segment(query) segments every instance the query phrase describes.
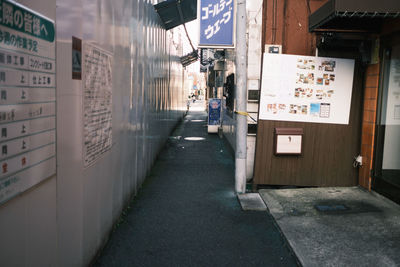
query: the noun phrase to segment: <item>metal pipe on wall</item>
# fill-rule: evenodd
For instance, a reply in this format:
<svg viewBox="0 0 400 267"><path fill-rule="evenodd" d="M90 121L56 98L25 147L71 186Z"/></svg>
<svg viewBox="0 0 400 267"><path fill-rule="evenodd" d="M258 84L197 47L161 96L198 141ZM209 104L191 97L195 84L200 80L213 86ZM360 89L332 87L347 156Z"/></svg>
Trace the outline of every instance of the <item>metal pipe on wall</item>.
<svg viewBox="0 0 400 267"><path fill-rule="evenodd" d="M236 91L235 95L236 101L236 140L235 163L235 189L237 193L245 193L246 181L247 143L247 117L244 115L247 110L247 54L246 31L246 0L237 0L236 31L236 85L235 89Z"/></svg>

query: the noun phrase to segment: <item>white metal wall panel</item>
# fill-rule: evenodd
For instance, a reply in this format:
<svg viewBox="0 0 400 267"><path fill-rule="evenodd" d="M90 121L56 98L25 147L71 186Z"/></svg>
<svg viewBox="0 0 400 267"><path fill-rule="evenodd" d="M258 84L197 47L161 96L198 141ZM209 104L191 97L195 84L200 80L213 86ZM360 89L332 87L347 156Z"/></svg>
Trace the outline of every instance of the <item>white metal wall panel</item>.
<svg viewBox="0 0 400 267"><path fill-rule="evenodd" d="M56 215L56 177L52 176L46 180L21 195L14 198L3 205L0 206L0 257L2 260L1 265L8 266L55 266L57 263L57 238ZM24 0L18 2L35 11L42 14L50 19L55 20L55 3L51 0L36 1Z"/></svg>
<svg viewBox="0 0 400 267"><path fill-rule="evenodd" d="M183 70L178 57L182 55L181 35L179 29L167 32L163 30L159 18L152 5L156 1L142 0L127 1L123 0L110 1L106 0L44 0L40 1L20 0L21 3L43 14L56 21L57 107L57 175L0 207L0 256L8 255L4 264L22 266L86 266L100 247L130 196L138 191L157 154L168 137L170 132L184 113L186 106L183 87ZM112 103L112 148L86 169L83 163L83 93L82 80L72 80L72 35L113 54L112 79L113 88Z"/></svg>
<svg viewBox="0 0 400 267"><path fill-rule="evenodd" d="M86 264L91 260L130 195L140 187L157 154L172 128L183 113L183 90L180 86L182 78L182 67L176 63L178 48L169 43L173 36L161 29L159 19L150 1L108 1L104 0L95 2L84 0L76 3L83 9L76 8L67 1L57 1L57 29L62 32L59 41L67 41L67 46L58 46L58 56L69 53L71 36L82 38L84 42L90 42L112 53L114 64L112 69L113 77L113 134L113 148L92 166L84 169L82 165L82 159L64 164L59 160L58 177L58 201L63 208L58 210L58 218L66 223L59 223L60 264L67 266L77 263L75 255L80 255L79 264ZM71 101L81 106L82 93L74 95L72 99L63 95L68 95L72 87L78 87L79 93L82 84L69 80L68 84L58 84L59 98L59 122L65 120L71 124L78 119L77 128L58 132L60 146L59 153L61 158L63 144L70 147L81 155L81 149L77 140L82 140L82 134L79 129L82 125L81 110L62 104ZM72 28L68 27L71 16L81 18L83 26ZM69 196L71 190L80 192L77 203L69 204ZM74 239L67 235L73 223L78 232ZM78 169L73 182L70 176L71 169ZM71 216L72 209L78 209L79 216ZM157 110L157 103L161 103L161 108ZM70 140L70 136L75 136L75 141ZM70 72L64 73L69 79ZM70 117L61 116L68 113ZM175 43L180 44L179 38Z"/></svg>

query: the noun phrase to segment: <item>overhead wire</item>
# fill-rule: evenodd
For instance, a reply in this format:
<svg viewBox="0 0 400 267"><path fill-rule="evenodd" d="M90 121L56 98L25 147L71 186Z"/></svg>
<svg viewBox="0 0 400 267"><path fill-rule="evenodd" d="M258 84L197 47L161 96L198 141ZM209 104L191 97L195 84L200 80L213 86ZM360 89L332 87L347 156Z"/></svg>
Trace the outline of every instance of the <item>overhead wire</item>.
<svg viewBox="0 0 400 267"><path fill-rule="evenodd" d="M181 7L181 0L178 0L177 3L177 7L179 15L187 37L190 44L190 47L191 45L193 51L197 51L197 49L195 49L188 33L183 16L183 15Z"/></svg>

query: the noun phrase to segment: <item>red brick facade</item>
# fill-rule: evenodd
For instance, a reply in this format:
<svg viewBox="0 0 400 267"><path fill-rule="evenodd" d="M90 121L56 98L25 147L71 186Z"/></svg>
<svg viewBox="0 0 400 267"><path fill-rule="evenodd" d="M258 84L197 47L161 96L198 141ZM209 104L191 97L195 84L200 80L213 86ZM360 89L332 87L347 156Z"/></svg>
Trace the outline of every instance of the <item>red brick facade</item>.
<svg viewBox="0 0 400 267"><path fill-rule="evenodd" d="M359 171L359 185L371 191L371 171L373 167L373 160L375 133L376 112L377 108L377 101L379 82L379 64L374 64L368 66L366 70L365 77L364 97L363 112L362 128L361 147L361 154L363 158L363 165Z"/></svg>

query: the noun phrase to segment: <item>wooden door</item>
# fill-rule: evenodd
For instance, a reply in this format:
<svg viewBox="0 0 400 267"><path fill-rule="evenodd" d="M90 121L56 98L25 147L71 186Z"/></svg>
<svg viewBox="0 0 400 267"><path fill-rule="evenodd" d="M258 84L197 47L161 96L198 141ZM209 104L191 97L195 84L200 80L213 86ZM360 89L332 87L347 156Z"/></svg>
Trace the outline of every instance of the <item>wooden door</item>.
<svg viewBox="0 0 400 267"><path fill-rule="evenodd" d="M364 73L362 65L359 60L355 57L356 53L345 54L343 51L331 51L319 56L342 58L356 58L353 85L351 107L349 121L348 125L314 123L258 120L258 125L254 177L253 183L257 185L261 184L274 185L317 186L353 186L358 184L358 169L353 167L353 162L354 156L360 155L361 133L362 100L363 92L363 81ZM303 137L303 150L301 156L274 156L274 143L273 141L275 128L303 128L304 132Z"/></svg>

